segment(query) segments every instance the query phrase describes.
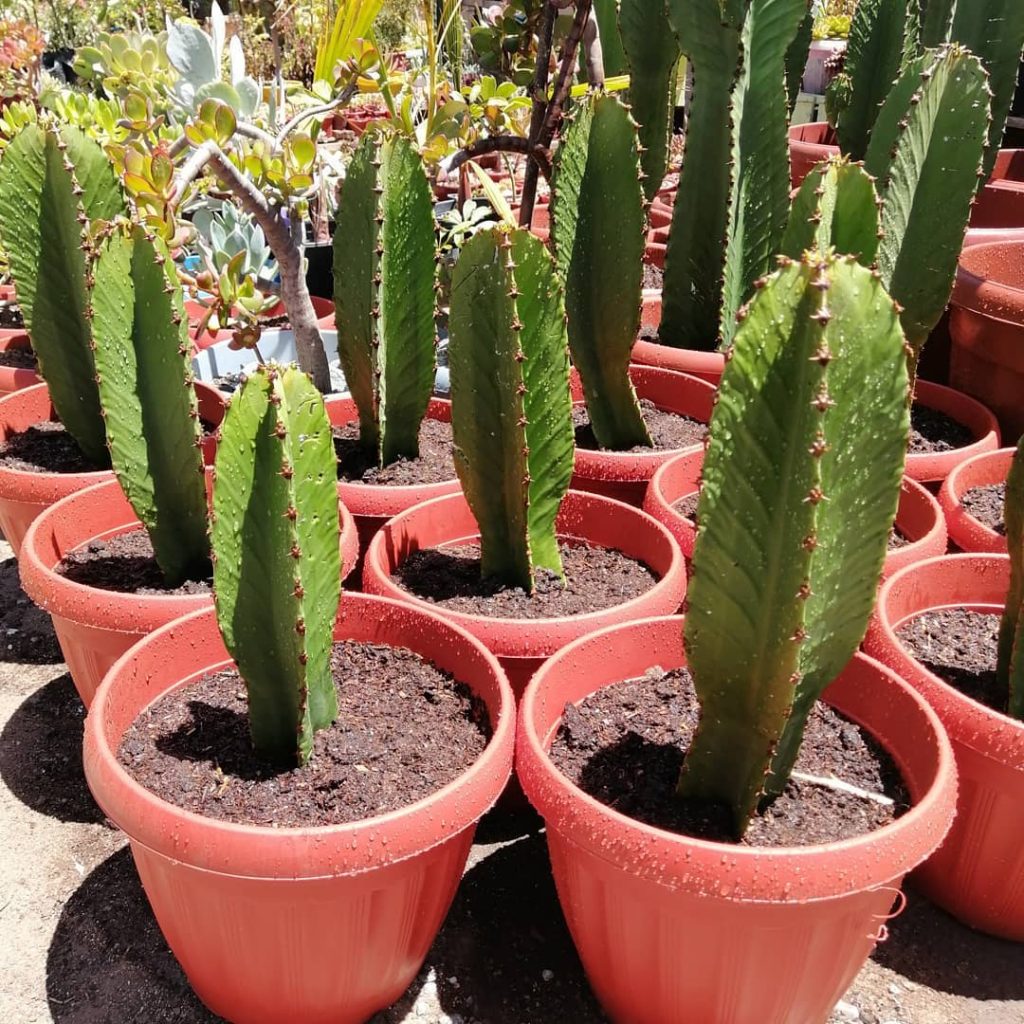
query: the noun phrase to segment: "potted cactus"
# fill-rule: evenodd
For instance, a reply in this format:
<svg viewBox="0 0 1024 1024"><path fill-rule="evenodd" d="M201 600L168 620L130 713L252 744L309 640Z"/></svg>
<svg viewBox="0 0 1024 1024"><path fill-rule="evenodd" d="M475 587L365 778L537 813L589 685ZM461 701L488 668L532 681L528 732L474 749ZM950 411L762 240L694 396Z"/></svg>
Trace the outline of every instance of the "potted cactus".
<svg viewBox="0 0 1024 1024"><path fill-rule="evenodd" d="M577 443L572 486L640 506L653 472L677 450L702 443L715 392L708 382L658 368L630 367L630 355L640 327L644 238L644 201L636 127L627 108L616 97L594 93L576 105L555 161L552 207L554 249L559 272L565 284L568 342L584 401L573 409Z"/></svg>
<svg viewBox="0 0 1024 1024"><path fill-rule="evenodd" d="M665 529L638 510L601 496L568 490L573 467L573 434L563 291L553 260L541 242L525 231L500 226L479 232L462 247L452 286L449 354L455 458L463 493L425 502L392 519L371 542L364 569L363 589L433 608L482 639L501 659L515 689L520 690L537 666L560 646L590 630L612 622L677 610L686 587L681 555Z"/></svg>
<svg viewBox="0 0 1024 1024"><path fill-rule="evenodd" d="M867 652L893 668L922 694L941 719L953 746L961 779L956 820L950 836L933 859L918 874L918 882L931 899L970 926L1014 941L1024 941L1024 865L1019 842L1020 810L1024 797L1024 618L1024 440L1016 450L1006 482L1005 525L1008 554L960 554L934 558L909 567L893 576L881 589L877 611L864 645Z"/></svg>
<svg viewBox="0 0 1024 1024"><path fill-rule="evenodd" d="M70 673L86 706L105 672L133 642L167 622L208 603L210 567L204 456L212 460L215 438L203 436L202 413L192 375L188 329L174 266L164 243L138 225L120 219L99 231L87 272L92 285L88 320L101 422L116 479L67 496L40 514L25 536L21 554L22 585L39 606L50 612ZM211 407L215 427L224 411L219 398Z"/></svg>
<svg viewBox="0 0 1024 1024"><path fill-rule="evenodd" d="M363 133L342 188L334 240L334 295L339 357L351 397L330 399L327 408L338 437L340 495L355 517L364 549L384 521L421 501L459 490L451 457L450 407L447 401L432 397L436 360L435 298L436 256L435 225L430 187L420 156L405 137L380 131Z"/></svg>
<svg viewBox="0 0 1024 1024"><path fill-rule="evenodd" d="M931 854L950 824L956 792L951 752L934 715L907 684L856 652L868 621L898 500L909 421L904 338L893 302L870 272L849 258L813 252L784 265L757 293L732 345L710 429L686 617L651 620L608 629L572 644L544 666L529 687L521 708L517 769L524 791L544 818L563 909L596 993L614 1020L824 1020L866 959L906 872ZM896 774L863 775L852 765L870 749L870 758L891 759ZM807 955L793 959L794 943L813 933ZM833 748L823 737L833 728L846 737Z"/></svg>
<svg viewBox="0 0 1024 1024"><path fill-rule="evenodd" d="M251 375L228 407L213 497L214 607L173 622L146 638L116 664L95 697L86 725L85 768L91 789L104 811L125 831L157 921L195 990L212 1011L239 1024L279 1020L358 1024L398 998L413 979L456 891L479 817L495 802L511 771L514 704L494 657L475 638L426 611L359 594L341 600L335 459L322 397L302 372L268 366ZM198 730L204 752L180 741Z"/></svg>

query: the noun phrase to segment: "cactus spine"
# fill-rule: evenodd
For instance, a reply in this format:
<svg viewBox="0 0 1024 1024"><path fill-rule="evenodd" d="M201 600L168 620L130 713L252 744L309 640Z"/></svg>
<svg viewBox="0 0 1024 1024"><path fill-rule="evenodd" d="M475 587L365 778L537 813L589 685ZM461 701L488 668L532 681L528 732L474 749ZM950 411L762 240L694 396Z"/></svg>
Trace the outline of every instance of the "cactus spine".
<svg viewBox="0 0 1024 1024"><path fill-rule="evenodd" d="M540 241L525 231L499 227L478 233L463 247L454 274L451 302L449 354L455 460L463 490L481 531L482 573L532 593L537 567L564 575L554 527L558 510L571 478L574 453L564 300L550 255Z"/></svg>
<svg viewBox="0 0 1024 1024"><path fill-rule="evenodd" d="M781 246L782 254L795 259L801 258L804 252L814 249L825 253L831 248L839 253L855 255L862 265L870 266L874 263L879 243L879 207L881 203L874 188L873 180L859 164L852 163L845 157L838 157L818 165L807 175L793 203L787 228Z"/></svg>
<svg viewBox="0 0 1024 1024"><path fill-rule="evenodd" d="M883 201L880 222L883 234L878 251L878 264L886 289L903 308L902 325L913 352L912 370L925 342L948 303L980 170L989 117L989 93L984 70L976 57L956 45L939 51L930 51L910 63L893 88L878 115L865 162L866 169L876 178Z"/></svg>
<svg viewBox="0 0 1024 1024"><path fill-rule="evenodd" d="M400 458L415 458L418 454L418 433L433 389L435 366L435 289L436 259L433 211L430 188L419 156L406 139L397 136L381 142L379 135L367 133L356 150L342 190L334 247L334 286L339 352L346 380L358 409L362 442L384 466Z"/></svg>
<svg viewBox="0 0 1024 1024"><path fill-rule="evenodd" d="M108 458L95 378L90 322L91 312L87 263L91 250L90 223L114 218L124 211L124 201L115 173L100 146L70 125L58 129L39 122L26 125L6 148L0 170L0 226L28 331L57 414L86 456L97 465L107 465Z"/></svg>
<svg viewBox="0 0 1024 1024"><path fill-rule="evenodd" d="M861 640L871 610L898 501L909 423L904 342L894 304L874 275L851 258L810 253L800 262L787 261L757 294L736 337L721 383L704 465L685 636L687 655L701 705L701 719L679 783L682 795L723 801L732 806L737 834L742 834L766 785L776 793L789 775L812 703L841 670Z"/></svg>
<svg viewBox="0 0 1024 1024"><path fill-rule="evenodd" d="M557 153L552 202L552 233L558 266L565 284L569 348L580 375L592 429L600 446L617 450L651 443L628 373L632 347L639 329L645 231L636 128L627 109L614 97L593 94L579 103Z"/></svg>
<svg viewBox="0 0 1024 1024"><path fill-rule="evenodd" d="M337 702L330 666L333 630L340 594L339 526L335 459L331 431L321 396L308 377L297 369L266 366L249 378L230 403L221 431L214 492L212 528L215 603L220 631L247 687L251 733L256 751L269 762L303 764L309 759L314 732L331 724L337 716Z"/></svg>
<svg viewBox="0 0 1024 1024"><path fill-rule="evenodd" d="M1008 714L1024 721L1024 437L1018 445L1007 480L1004 517L1010 561L1010 583L1000 628L997 670L999 680L1006 686L1009 695Z"/></svg>
<svg viewBox="0 0 1024 1024"><path fill-rule="evenodd" d="M666 7L663 3L650 4L649 0L621 0L618 16L621 44L629 61L630 83L630 101L634 115L639 124L644 190L648 202L653 200L664 179L668 162L668 150L674 101L675 70L680 57L679 43L669 23ZM605 49L606 70L608 53Z"/></svg>
<svg viewBox="0 0 1024 1024"><path fill-rule="evenodd" d="M122 223L114 226L100 244L93 270L95 281L93 331L98 388L112 464L124 492L150 536L159 566L171 585L204 575L209 570L209 543L200 428L194 391L188 333L180 286L164 243L146 234L143 228Z"/></svg>

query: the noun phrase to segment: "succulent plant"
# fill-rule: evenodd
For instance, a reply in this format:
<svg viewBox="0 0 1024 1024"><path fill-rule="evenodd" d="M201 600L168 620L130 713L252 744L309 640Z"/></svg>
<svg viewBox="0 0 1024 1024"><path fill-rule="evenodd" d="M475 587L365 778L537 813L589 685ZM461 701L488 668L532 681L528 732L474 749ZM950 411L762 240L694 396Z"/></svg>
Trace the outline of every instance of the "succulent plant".
<svg viewBox="0 0 1024 1024"><path fill-rule="evenodd" d="M647 200L652 201L663 181L668 163L668 148L675 102L674 89L676 67L680 58L679 43L669 23L665 4L650 4L648 0L621 0L618 14L621 43L629 62L630 82L630 101L634 115L640 126L641 162L644 175L644 189Z"/></svg>
<svg viewBox="0 0 1024 1024"><path fill-rule="evenodd" d="M123 99L134 93L140 93L158 106L166 107L169 94L179 75L168 60L166 31L155 35L137 31L114 32L99 32L94 45L80 47L75 53L74 70L83 82L100 87L108 97Z"/></svg>
<svg viewBox="0 0 1024 1024"><path fill-rule="evenodd" d="M341 193L334 244L335 300L339 353L345 378L358 408L361 442L384 466L402 457L416 458L420 425L429 403L435 372L435 302L436 256L432 196L421 159L408 141L399 135L386 139L367 132L355 152Z"/></svg>
<svg viewBox="0 0 1024 1024"><path fill-rule="evenodd" d="M778 794L791 772L811 708L856 650L869 620L898 502L903 463L909 432L908 383L903 336L895 306L874 274L851 257L809 253L799 262L787 260L757 293L736 336L723 374L704 464L685 631L687 658L701 706L700 722L680 778L681 795L725 802L732 808L736 832L742 835L763 793Z"/></svg>
<svg viewBox="0 0 1024 1024"><path fill-rule="evenodd" d="M116 175L99 145L71 126L56 128L41 122L26 124L6 147L0 167L0 227L26 325L56 412L85 455L100 466L108 460L92 350L90 279L86 268L93 244L90 228L94 221L111 220L124 212L124 201Z"/></svg>
<svg viewBox="0 0 1024 1024"><path fill-rule="evenodd" d="M477 233L463 248L455 270L451 302L449 357L452 394L452 422L457 470L466 498L480 528L482 573L532 593L538 567L564 575L555 530L556 515L572 474L574 450L564 300L551 257L542 243L528 232L501 226Z"/></svg>
<svg viewBox="0 0 1024 1024"><path fill-rule="evenodd" d="M92 327L97 384L112 465L124 492L151 539L158 563L169 585L203 577L209 570L206 496L198 410L192 384L191 352L180 287L166 245L137 225L122 222L112 225L99 245L92 271L94 278Z"/></svg>
<svg viewBox="0 0 1024 1024"><path fill-rule="evenodd" d="M919 32L917 0L860 0L853 17L843 70L830 85L830 119L834 120L841 150L858 161L865 156L872 129L880 107L902 69L917 53Z"/></svg>
<svg viewBox="0 0 1024 1024"><path fill-rule="evenodd" d="M304 764L310 756L314 732L331 724L337 716L337 701L330 667L333 627L340 596L339 526L334 448L322 397L306 375L295 368L260 367L233 397L222 425L213 500L212 535L215 607L223 639L246 685L251 733L256 752L267 761L282 764Z"/></svg>
<svg viewBox="0 0 1024 1024"><path fill-rule="evenodd" d="M1024 721L1024 437L1021 438L1007 477L1004 518L1010 562L1010 581L999 633L997 676L1009 693L1009 715Z"/></svg>
<svg viewBox="0 0 1024 1024"><path fill-rule="evenodd" d="M612 96L592 94L575 106L570 126L564 130L556 160L552 198L552 235L558 267L565 285L569 344L574 364L579 371L592 429L599 444L606 449L623 449L651 443L629 375L630 354L639 329L645 228L637 133L628 109Z"/></svg>
<svg viewBox="0 0 1024 1024"><path fill-rule="evenodd" d="M813 40L815 22L813 12L809 9L786 53L785 63L786 85L789 109L791 114L795 107L801 90L811 44Z"/></svg>

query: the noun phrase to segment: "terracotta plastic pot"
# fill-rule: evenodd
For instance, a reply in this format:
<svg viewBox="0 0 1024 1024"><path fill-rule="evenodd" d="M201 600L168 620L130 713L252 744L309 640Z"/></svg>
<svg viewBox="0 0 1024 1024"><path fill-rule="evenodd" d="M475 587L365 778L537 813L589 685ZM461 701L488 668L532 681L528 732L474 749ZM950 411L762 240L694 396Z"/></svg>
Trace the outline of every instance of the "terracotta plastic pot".
<svg viewBox="0 0 1024 1024"><path fill-rule="evenodd" d="M935 716L913 690L880 664L858 654L826 693L826 701L874 734L898 764L915 803L911 810L884 829L844 842L796 848L758 849L693 839L638 822L594 800L565 778L547 756L565 707L612 683L642 675L654 665L668 670L684 665L681 616L630 623L592 634L564 649L538 672L522 700L517 739L517 774L529 799L545 820L549 851L561 905L591 984L612 1020L626 1024L677 1024L687 1021L721 1024L790 1024L825 1021L881 936L904 875L932 852L950 828L957 786L951 749Z"/></svg>
<svg viewBox="0 0 1024 1024"><path fill-rule="evenodd" d="M915 391L915 403L944 413L970 430L974 439L971 444L945 452L907 454L905 474L921 483L941 483L956 466L977 454L997 449L1000 444L1000 432L998 423L992 412L978 401L957 390L928 381L917 379Z"/></svg>
<svg viewBox="0 0 1024 1024"><path fill-rule="evenodd" d="M652 477L646 493L643 505L644 511L662 523L672 534L687 560L692 557L696 530L694 522L685 516L674 507L681 498L698 493L705 449L701 448L685 452L662 464Z"/></svg>
<svg viewBox="0 0 1024 1024"><path fill-rule="evenodd" d="M972 488L997 484L1005 482L1015 451L1012 447L981 454L962 463L952 471L943 484L938 499L946 521L950 540L962 551L981 553L1007 553L1006 535L998 533L967 512L962 503L963 496Z"/></svg>
<svg viewBox="0 0 1024 1024"><path fill-rule="evenodd" d="M706 352L675 347L639 339L632 348L631 361L636 364L658 367L695 376L717 387L724 368L724 358L721 352L715 351ZM643 293L642 314L642 324L647 327L658 327L661 319L661 291L648 290Z"/></svg>
<svg viewBox="0 0 1024 1024"><path fill-rule="evenodd" d="M184 306L190 323L190 333L193 338L196 350L201 351L219 342L231 340L232 330L221 329L214 331L205 330L199 331L199 327L206 313L206 309L202 304L189 299ZM319 327L326 329L334 329L335 308L332 300L315 296L310 296ZM279 301L263 315L268 320L287 314L283 302Z"/></svg>
<svg viewBox="0 0 1024 1024"><path fill-rule="evenodd" d="M866 651L891 667L919 691L937 713L952 742L960 778L960 792L953 830L937 854L920 870L916 880L930 899L970 926L1014 941L1024 941L1024 844L1021 840L1021 818L1024 805L1024 723L983 706L941 680L914 658L895 635L902 624L928 610L956 607L1001 614L1009 581L1009 557L1004 555L947 555L918 563L894 575L882 588L876 612L864 644Z"/></svg>
<svg viewBox="0 0 1024 1024"><path fill-rule="evenodd" d="M42 379L34 369L0 365L0 397L22 390L42 382ZM0 330L0 352L12 350L20 350L29 351L31 347L28 335L24 331Z"/></svg>
<svg viewBox="0 0 1024 1024"><path fill-rule="evenodd" d="M833 127L827 122L814 122L790 126L789 131L789 151L791 171L791 184L793 188L798 188L812 168L822 161L840 153Z"/></svg>
<svg viewBox="0 0 1024 1024"><path fill-rule="evenodd" d="M82 473L46 473L15 470L0 466L0 530L17 555L26 532L37 515L55 502L81 489L114 478L110 470ZM18 391L0 399L0 443L38 423L56 418L45 383Z"/></svg>
<svg viewBox="0 0 1024 1024"><path fill-rule="evenodd" d="M141 526L115 478L65 497L38 516L25 535L18 563L24 590L39 607L50 613L67 666L83 703L88 707L103 677L117 659L137 641L172 620L211 604L211 595L153 595L129 594L99 589L74 582L55 571L64 556L95 541L106 540ZM341 551L345 571L351 570L358 558L358 536L350 514L341 506Z"/></svg>
<svg viewBox="0 0 1024 1024"><path fill-rule="evenodd" d="M950 316L951 350L951 384L981 400L999 416L1007 441L1015 441L1024 431L1024 240L975 246L965 250L961 256L953 292Z"/></svg>
<svg viewBox="0 0 1024 1024"><path fill-rule="evenodd" d="M233 824L202 817L167 804L134 782L116 760L121 737L141 712L162 695L230 664L211 608L170 624L129 651L112 669L96 697L86 725L84 760L89 787L106 814L127 834L138 871L159 926L197 994L212 1011L237 1024L359 1024L400 997L414 979L455 894L479 818L493 805L510 775L514 731L514 702L498 664L479 642L442 619L406 605L360 595L344 595L334 638L407 647L465 683L486 705L494 735L483 753L467 771L433 795L392 813L338 826L281 829Z"/></svg>
<svg viewBox="0 0 1024 1024"><path fill-rule="evenodd" d="M1001 149L999 153L990 179L979 193L972 208L969 228L965 242L965 247L993 242L1003 242L1024 240L1024 149Z"/></svg>
<svg viewBox="0 0 1024 1024"><path fill-rule="evenodd" d="M461 491L457 477L451 480L433 484L392 486L339 481L338 488L340 500L352 514L358 533L360 550L364 558L374 536L388 520L422 502ZM327 397L326 407L332 426L343 426L358 420L358 411L352 398ZM446 399L431 398L426 417L444 422L451 422L451 403ZM360 577L362 566L361 560L355 568L356 580Z"/></svg>
<svg viewBox="0 0 1024 1024"><path fill-rule="evenodd" d="M577 446L571 487L603 495L638 507L642 506L649 481L659 467L675 457L680 450L650 450L639 452L620 452L585 449ZM709 421L714 404L715 388L705 381L692 376L658 368L637 365L630 367L630 375L639 398L651 400L659 409L689 416L704 423Z"/></svg>
<svg viewBox="0 0 1024 1024"><path fill-rule="evenodd" d="M640 510L598 495L571 490L563 501L555 528L561 538L584 540L598 546L614 548L647 565L659 579L645 594L611 608L578 616L529 620L487 617L451 611L414 596L391 578L395 569L415 550L477 542L480 530L462 493L425 502L392 519L374 538L365 556L363 590L391 597L434 611L478 637L499 659L517 696L543 662L566 644L589 632L612 624L678 611L685 595L686 577L683 556L667 530Z"/></svg>

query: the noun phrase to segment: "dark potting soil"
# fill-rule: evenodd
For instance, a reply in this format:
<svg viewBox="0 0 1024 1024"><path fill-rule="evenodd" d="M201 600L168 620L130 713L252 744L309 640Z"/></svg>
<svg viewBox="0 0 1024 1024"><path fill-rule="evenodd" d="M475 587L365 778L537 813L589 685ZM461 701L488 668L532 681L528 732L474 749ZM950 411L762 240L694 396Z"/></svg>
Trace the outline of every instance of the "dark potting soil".
<svg viewBox="0 0 1024 1024"><path fill-rule="evenodd" d="M1008 707L1009 693L998 682L996 674L998 639L1000 616L957 608L927 611L898 628L897 636L915 658L934 674L965 695L994 710L1005 713Z"/></svg>
<svg viewBox="0 0 1024 1024"><path fill-rule="evenodd" d="M652 289L663 290L664 270L648 262L644 262L643 267L642 287L645 289Z"/></svg>
<svg viewBox="0 0 1024 1024"><path fill-rule="evenodd" d="M187 581L175 587L169 587L155 558L153 546L145 529L137 529L102 541L94 541L65 555L55 569L59 574L77 583L97 589L129 594L148 595L187 595L208 594L212 592L212 577Z"/></svg>
<svg viewBox="0 0 1024 1024"><path fill-rule="evenodd" d="M446 482L455 479L456 472L452 451L452 424L425 417L419 431L419 457L411 460L401 459L383 468L377 466L375 459L360 443L358 421L333 429L335 449L339 463L338 468L339 480L387 486L423 485Z"/></svg>
<svg viewBox="0 0 1024 1024"><path fill-rule="evenodd" d="M14 369L37 369L37 359L35 353L29 348L10 347L5 349L0 349L0 366L8 367Z"/></svg>
<svg viewBox="0 0 1024 1024"><path fill-rule="evenodd" d="M673 508L685 518L694 522L699 501L699 491L694 492L679 499L673 504Z"/></svg>
<svg viewBox="0 0 1024 1024"><path fill-rule="evenodd" d="M975 439L971 431L968 427L938 410L916 403L911 409L911 432L909 450L910 454L937 453L950 451L970 445Z"/></svg>
<svg viewBox="0 0 1024 1024"><path fill-rule="evenodd" d="M0 302L0 329L15 330L20 330L24 328L24 321L22 312L20 306L14 303L6 302Z"/></svg>
<svg viewBox="0 0 1024 1024"><path fill-rule="evenodd" d="M1002 535L1006 532L1004 519L1006 486L1005 481L997 484L974 487L968 490L963 496L961 503L967 513L990 529Z"/></svg>
<svg viewBox="0 0 1024 1024"><path fill-rule="evenodd" d="M895 523L890 532L888 543L888 550L891 551L897 550L905 547L912 543L899 528Z"/></svg>
<svg viewBox="0 0 1024 1024"><path fill-rule="evenodd" d="M124 735L118 755L121 765L144 787L169 803L211 818L263 826L293 827L341 824L393 811L432 794L464 772L482 753L491 734L485 705L464 686L407 649L343 641L334 645L331 664L340 708L336 723L316 734L311 759L303 768L274 767L256 758L251 745L245 687L236 669L207 674L195 684L177 689L148 708Z"/></svg>
<svg viewBox="0 0 1024 1024"><path fill-rule="evenodd" d="M239 389L246 378L245 375L239 372L234 372L220 375L214 378L212 382L217 389L228 393L233 393Z"/></svg>
<svg viewBox="0 0 1024 1024"><path fill-rule="evenodd" d="M635 446L622 450L631 454L654 450L666 451L689 447L701 443L707 434L707 425L694 418L660 409L650 400L640 399L640 405L643 417L653 442L653 449L645 446ZM573 420L577 447L589 450L601 450L592 430L585 406L578 404L573 406Z"/></svg>
<svg viewBox="0 0 1024 1024"><path fill-rule="evenodd" d="M607 686L576 705L568 705L550 754L555 764L571 781L602 803L649 825L698 838L726 842L733 840L728 809L714 802L678 799L675 790L682 763L699 718L699 707L689 672L685 668L668 672L655 668L642 677ZM842 781L864 792L888 797L890 804L793 777L780 795L766 804L752 822L741 844L754 847L786 847L840 841L868 833L891 822L909 807L909 799L895 764L871 735L820 701L812 711L794 772Z"/></svg>
<svg viewBox="0 0 1024 1024"><path fill-rule="evenodd" d="M63 473L79 473L94 472L104 468L97 466L87 459L74 440L61 423L54 421L43 421L24 430L10 435L5 442L0 443L0 465L7 469L26 472Z"/></svg>
<svg viewBox="0 0 1024 1024"><path fill-rule="evenodd" d="M282 329L280 330L291 329L290 321L286 312L272 317L259 317L258 322L261 329Z"/></svg>
<svg viewBox="0 0 1024 1024"><path fill-rule="evenodd" d="M560 547L565 575L564 583L551 571L543 569L537 571L535 591L532 596L519 588L505 587L493 578L486 579L481 576L479 546L474 544L420 550L411 554L392 576L396 582L415 595L453 611L499 618L535 619L578 615L606 609L637 597L654 587L657 578L648 567L616 550L562 542Z"/></svg>

